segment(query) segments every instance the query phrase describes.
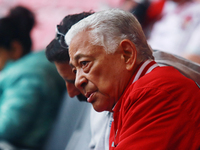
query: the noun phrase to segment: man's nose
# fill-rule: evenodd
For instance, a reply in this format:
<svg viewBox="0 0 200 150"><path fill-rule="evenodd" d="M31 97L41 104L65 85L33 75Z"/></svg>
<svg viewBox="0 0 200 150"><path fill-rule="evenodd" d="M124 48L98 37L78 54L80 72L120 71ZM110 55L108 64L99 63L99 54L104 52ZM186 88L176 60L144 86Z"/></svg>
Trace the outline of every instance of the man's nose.
<svg viewBox="0 0 200 150"><path fill-rule="evenodd" d="M81 91L83 91L85 86L86 86L87 82L88 82L87 78L86 78L84 73L81 71L77 71L76 76L75 82L75 86Z"/></svg>
<svg viewBox="0 0 200 150"><path fill-rule="evenodd" d="M73 83L66 83L67 91L70 97L74 97L80 94L81 92L77 89Z"/></svg>

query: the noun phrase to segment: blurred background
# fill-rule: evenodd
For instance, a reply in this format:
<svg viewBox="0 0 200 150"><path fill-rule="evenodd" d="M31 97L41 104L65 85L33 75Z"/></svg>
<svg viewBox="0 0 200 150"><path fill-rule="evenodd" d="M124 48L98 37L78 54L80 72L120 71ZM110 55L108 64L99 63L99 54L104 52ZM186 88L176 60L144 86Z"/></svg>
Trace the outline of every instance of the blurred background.
<svg viewBox="0 0 200 150"><path fill-rule="evenodd" d="M55 28L56 26L66 15L75 13L79 13L83 11L87 11L92 10L97 11L105 9L109 7L118 7L120 4L120 0L70 0L0 0L0 17L6 15L9 9L17 5L21 5L26 7L28 8L34 12L36 16L36 25L34 29L32 31L31 36L33 40L33 50L36 51L43 49L46 47L55 35Z"/></svg>
<svg viewBox="0 0 200 150"><path fill-rule="evenodd" d="M21 5L26 7L35 13L36 20L36 24L31 33L31 37L33 41L32 50L37 51L44 49L55 36L55 28L65 16L70 14L79 13L92 10L96 12L102 10L109 8L120 8L129 11L135 15L141 24L149 43L152 48L178 55L186 58L198 63L200 63L200 44L199 40L200 36L200 5L199 0L83 0L85 1L79 0L0 0L0 18L6 15L10 8L15 7L13 6Z"/></svg>

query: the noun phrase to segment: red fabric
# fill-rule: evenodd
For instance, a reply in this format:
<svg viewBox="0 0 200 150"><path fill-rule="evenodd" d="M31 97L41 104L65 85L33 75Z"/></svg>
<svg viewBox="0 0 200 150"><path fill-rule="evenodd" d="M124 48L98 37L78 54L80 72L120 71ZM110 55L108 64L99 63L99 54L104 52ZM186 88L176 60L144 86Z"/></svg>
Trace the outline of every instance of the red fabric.
<svg viewBox="0 0 200 150"><path fill-rule="evenodd" d="M150 20L154 20L159 18L160 17L163 10L164 5L166 0L155 0L157 1L152 1L147 11L147 15Z"/></svg>
<svg viewBox="0 0 200 150"><path fill-rule="evenodd" d="M145 75L127 88L123 95L114 108L114 122L112 123L109 146L111 150L182 150L197 150L200 146L200 90L195 82L185 77L172 67L158 67L148 74ZM115 147L112 146L114 140Z"/></svg>

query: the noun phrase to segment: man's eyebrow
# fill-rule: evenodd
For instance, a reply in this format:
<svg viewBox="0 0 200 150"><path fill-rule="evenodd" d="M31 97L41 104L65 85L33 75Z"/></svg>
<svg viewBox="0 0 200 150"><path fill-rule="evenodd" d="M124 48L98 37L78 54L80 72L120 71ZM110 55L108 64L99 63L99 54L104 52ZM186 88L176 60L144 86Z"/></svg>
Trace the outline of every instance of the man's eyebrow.
<svg viewBox="0 0 200 150"><path fill-rule="evenodd" d="M86 57L86 55L82 54L78 54L74 56L74 60L77 61L82 57ZM70 60L69 64L73 69L75 67Z"/></svg>
<svg viewBox="0 0 200 150"><path fill-rule="evenodd" d="M71 68L75 68L75 67L70 61L69 64L71 67Z"/></svg>

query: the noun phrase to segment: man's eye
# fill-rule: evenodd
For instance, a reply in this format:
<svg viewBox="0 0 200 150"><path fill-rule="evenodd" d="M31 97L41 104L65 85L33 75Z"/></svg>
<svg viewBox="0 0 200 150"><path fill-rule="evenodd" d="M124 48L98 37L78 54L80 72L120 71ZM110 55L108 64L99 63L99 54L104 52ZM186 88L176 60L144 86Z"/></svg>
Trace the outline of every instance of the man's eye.
<svg viewBox="0 0 200 150"><path fill-rule="evenodd" d="M73 68L72 71L75 75L77 71L77 70Z"/></svg>
<svg viewBox="0 0 200 150"><path fill-rule="evenodd" d="M84 61L80 62L81 66L86 66L88 63L88 61Z"/></svg>

